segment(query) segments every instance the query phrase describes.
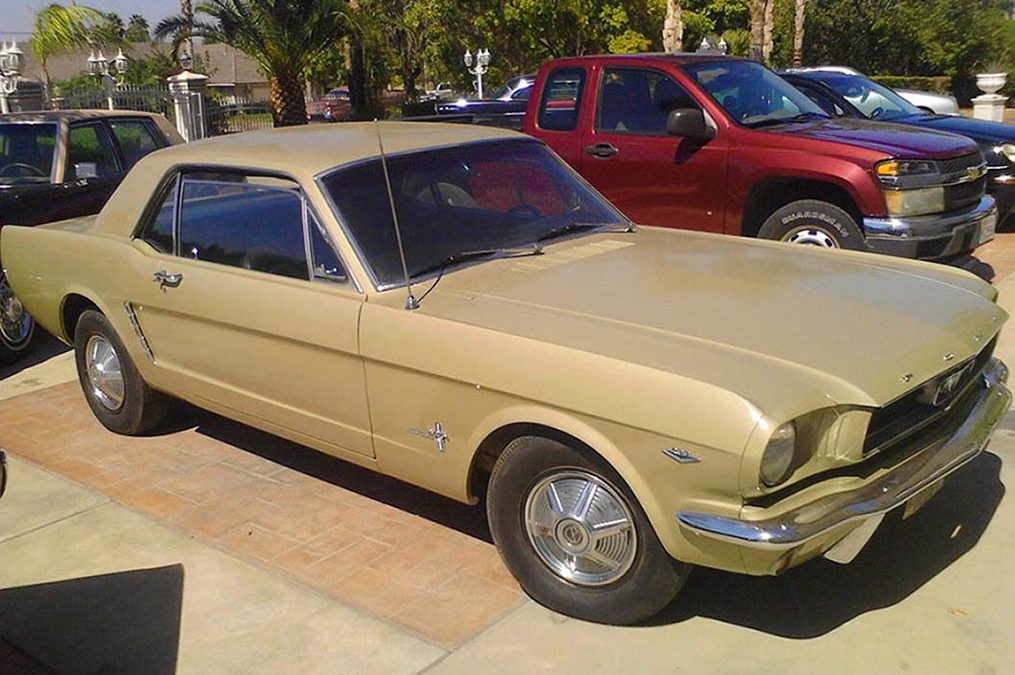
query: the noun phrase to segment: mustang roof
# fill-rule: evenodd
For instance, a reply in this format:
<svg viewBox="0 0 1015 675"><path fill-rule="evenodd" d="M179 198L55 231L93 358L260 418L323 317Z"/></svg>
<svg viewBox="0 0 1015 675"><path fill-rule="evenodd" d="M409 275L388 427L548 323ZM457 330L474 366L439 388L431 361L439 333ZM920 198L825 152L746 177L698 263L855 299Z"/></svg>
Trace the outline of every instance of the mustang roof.
<svg viewBox="0 0 1015 675"><path fill-rule="evenodd" d="M377 130L373 122L318 124L229 135L167 148L151 155L165 163L180 164L189 163L283 170L298 175L316 174L337 166L379 156ZM386 154L390 155L431 148L500 139L532 139L517 132L475 125L416 122L379 122L379 126Z"/></svg>

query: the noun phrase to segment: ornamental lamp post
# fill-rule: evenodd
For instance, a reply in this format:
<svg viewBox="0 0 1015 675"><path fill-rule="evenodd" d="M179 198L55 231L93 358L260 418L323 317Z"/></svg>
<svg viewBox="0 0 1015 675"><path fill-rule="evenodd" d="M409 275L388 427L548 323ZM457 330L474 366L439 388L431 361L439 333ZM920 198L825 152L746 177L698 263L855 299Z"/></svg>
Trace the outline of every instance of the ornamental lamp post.
<svg viewBox="0 0 1015 675"><path fill-rule="evenodd" d="M476 52L475 59L475 67L472 66L474 61L472 52L468 48L464 55L464 61L468 72L473 75L476 79L478 97L482 99L484 95L483 84L483 76L487 73L490 60L490 53L488 49L481 49Z"/></svg>
<svg viewBox="0 0 1015 675"><path fill-rule="evenodd" d="M100 50L97 56L92 52L87 60L89 75L101 78L105 91L109 110L115 110L113 95L114 86L119 86L123 84L123 79L129 63L121 48L111 63L119 77L115 77L110 71L110 63Z"/></svg>
<svg viewBox="0 0 1015 675"><path fill-rule="evenodd" d="M9 45L4 41L0 50L0 113L10 113L8 97L17 90L24 53L17 45L16 40Z"/></svg>
<svg viewBox="0 0 1015 675"><path fill-rule="evenodd" d="M180 65L184 71L189 71L193 63L193 56L187 51L185 50L179 55L178 60Z"/></svg>

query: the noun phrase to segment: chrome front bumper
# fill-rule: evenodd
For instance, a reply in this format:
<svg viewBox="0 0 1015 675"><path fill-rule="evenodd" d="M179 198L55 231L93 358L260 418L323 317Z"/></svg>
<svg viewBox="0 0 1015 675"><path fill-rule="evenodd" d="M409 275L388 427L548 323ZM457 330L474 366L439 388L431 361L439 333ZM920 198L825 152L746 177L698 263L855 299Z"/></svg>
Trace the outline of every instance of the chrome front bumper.
<svg viewBox="0 0 1015 675"><path fill-rule="evenodd" d="M1006 366L997 359L992 359L982 373L983 385L969 415L951 435L938 439L912 457L871 482L857 488L825 495L803 506L777 516L765 518L763 511L745 517L745 508L740 519L700 512L682 511L677 514L678 523L695 534L752 549L777 554L806 546L811 555L826 551L868 520L875 519L900 506L974 458L983 450L1012 401L1012 394L1005 385L1008 373ZM790 560L773 559L773 567L767 573L775 573L789 566Z"/></svg>
<svg viewBox="0 0 1015 675"><path fill-rule="evenodd" d="M905 218L883 218L865 217L862 222L868 248L876 252L911 258L928 259L946 258L971 251L981 243L990 239L998 218L995 200L990 196L983 196L974 208L952 213Z"/></svg>

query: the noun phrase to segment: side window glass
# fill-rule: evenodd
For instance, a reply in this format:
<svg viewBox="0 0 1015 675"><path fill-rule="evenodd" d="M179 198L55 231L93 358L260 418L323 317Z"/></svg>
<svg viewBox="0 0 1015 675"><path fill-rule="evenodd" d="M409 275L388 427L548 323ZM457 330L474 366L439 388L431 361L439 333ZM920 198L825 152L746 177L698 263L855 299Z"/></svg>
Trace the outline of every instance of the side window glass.
<svg viewBox="0 0 1015 675"><path fill-rule="evenodd" d="M581 104L581 100L586 74L583 68L560 68L552 72L548 78L543 90L539 108L538 124L541 129L556 131L570 131L576 128Z"/></svg>
<svg viewBox="0 0 1015 675"><path fill-rule="evenodd" d="M185 257L282 276L301 279L309 278L303 223L303 199L296 184L289 180L262 177L204 173L183 176L179 254Z"/></svg>
<svg viewBox="0 0 1015 675"><path fill-rule="evenodd" d="M173 253L175 215L176 211L176 204L180 181L178 176L168 191L161 205L151 221L144 230L141 238L161 252L169 254Z"/></svg>
<svg viewBox="0 0 1015 675"><path fill-rule="evenodd" d="M128 169L134 165L141 158L160 147L149 126L143 121L123 120L110 122L111 127L124 156Z"/></svg>
<svg viewBox="0 0 1015 675"><path fill-rule="evenodd" d="M108 133L103 125L99 124L71 126L68 136L67 161L64 180L69 181L80 179L113 176L121 171Z"/></svg>
<svg viewBox="0 0 1015 675"><path fill-rule="evenodd" d="M347 275L333 247L325 233L323 227L314 214L307 209L307 224L309 232L313 262L313 272L315 278L337 281L347 281Z"/></svg>
<svg viewBox="0 0 1015 675"><path fill-rule="evenodd" d="M696 102L684 88L671 78L659 72L641 69L613 68L604 70L601 83L596 125L598 131L644 134L651 135L665 135L667 118L670 111L683 108L700 108Z"/></svg>

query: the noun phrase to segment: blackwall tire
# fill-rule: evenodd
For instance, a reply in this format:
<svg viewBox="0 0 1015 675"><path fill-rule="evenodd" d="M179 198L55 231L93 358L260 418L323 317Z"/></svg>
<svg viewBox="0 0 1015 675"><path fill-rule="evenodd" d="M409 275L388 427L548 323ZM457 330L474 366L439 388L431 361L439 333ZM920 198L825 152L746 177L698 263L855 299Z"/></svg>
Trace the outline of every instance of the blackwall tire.
<svg viewBox="0 0 1015 675"><path fill-rule="evenodd" d="M791 243L809 245L826 248L838 248L852 250L865 250L866 246L862 231L853 217L840 207L827 202L807 199L795 201L783 206L766 219L759 231L758 237Z"/></svg>
<svg viewBox="0 0 1015 675"><path fill-rule="evenodd" d="M671 603L686 580L692 566L674 560L664 550L641 507L619 475L597 456L557 441L539 437L522 437L511 442L501 455L492 472L486 503L492 536L505 563L531 598L550 609L576 618L608 624L626 625L645 621Z"/></svg>

